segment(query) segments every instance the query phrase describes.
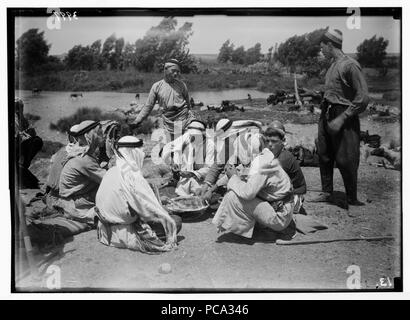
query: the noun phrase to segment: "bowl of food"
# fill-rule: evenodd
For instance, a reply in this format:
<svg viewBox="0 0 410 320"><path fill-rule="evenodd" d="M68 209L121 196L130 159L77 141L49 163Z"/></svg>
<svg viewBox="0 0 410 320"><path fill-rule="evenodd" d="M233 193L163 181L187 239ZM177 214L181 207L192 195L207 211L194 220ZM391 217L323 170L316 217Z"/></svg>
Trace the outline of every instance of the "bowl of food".
<svg viewBox="0 0 410 320"><path fill-rule="evenodd" d="M197 196L179 196L179 197L168 199L167 203L165 206L170 213L178 215L185 221L192 220L196 219L203 215L210 205Z"/></svg>

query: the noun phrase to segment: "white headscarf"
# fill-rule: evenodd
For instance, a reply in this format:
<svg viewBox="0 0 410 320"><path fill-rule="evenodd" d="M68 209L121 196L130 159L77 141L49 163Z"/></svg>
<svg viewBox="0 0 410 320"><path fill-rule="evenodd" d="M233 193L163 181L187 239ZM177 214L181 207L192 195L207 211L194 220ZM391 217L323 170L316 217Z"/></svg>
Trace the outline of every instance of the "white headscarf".
<svg viewBox="0 0 410 320"><path fill-rule="evenodd" d="M245 166L248 166L255 157L260 153L263 146L262 141L262 135L257 132L247 132L241 135L237 138L235 140L233 144L235 159L239 159L240 163Z"/></svg>
<svg viewBox="0 0 410 320"><path fill-rule="evenodd" d="M76 137L77 143L71 146L68 153L67 157L67 161L75 157L79 156L83 156L86 154L93 156L95 152L98 147L99 139L100 129L98 126L80 136Z"/></svg>
<svg viewBox="0 0 410 320"><path fill-rule="evenodd" d="M176 224L159 202L149 184L143 176L141 171L143 164L145 154L142 148L134 147L121 147L121 143L138 143L139 139L133 136L125 136L118 141L118 148L115 149L116 161L116 165L120 172L120 181L122 188L125 192L123 195L126 200L137 213L144 222L159 222L163 225L167 238L167 245L176 246Z"/></svg>
<svg viewBox="0 0 410 320"><path fill-rule="evenodd" d="M70 154L78 143L78 139L71 134L71 133L76 131L78 129L79 125L77 124L71 127L68 133L67 132L68 137L67 137L69 142L68 143L65 148L68 155L69 154Z"/></svg>

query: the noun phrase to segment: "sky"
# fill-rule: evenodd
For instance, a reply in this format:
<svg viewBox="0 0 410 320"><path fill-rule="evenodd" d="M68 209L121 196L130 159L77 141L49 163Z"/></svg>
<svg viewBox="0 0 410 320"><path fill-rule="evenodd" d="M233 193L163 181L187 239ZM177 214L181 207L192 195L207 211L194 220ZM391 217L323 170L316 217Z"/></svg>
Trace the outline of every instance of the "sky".
<svg viewBox="0 0 410 320"><path fill-rule="evenodd" d="M345 53L355 53L357 47L362 41L375 35L384 37L390 41L386 51L390 53L400 53L400 22L390 17L361 17L360 29L348 29L346 21L348 16L344 17L295 17L275 16L231 17L220 15L196 15L192 17L176 17L179 27L185 22L192 22L193 34L190 39L190 52L196 54L217 54L223 42L230 39L236 47L243 45L246 49L255 45L258 41L262 46L262 52L267 52L270 47L279 44L294 35L299 35L328 26L341 30L344 36L343 49ZM123 37L126 42L134 43L138 38L142 38L147 30L161 21L162 17L81 17L81 13L77 13L78 20L62 21L60 29L48 29L47 24L47 17L20 17L15 19L15 30L16 40L23 33L32 28L37 28L44 32L44 37L51 46L49 54L58 55L68 52L75 44L88 45L99 39L103 41L114 32L117 37Z"/></svg>

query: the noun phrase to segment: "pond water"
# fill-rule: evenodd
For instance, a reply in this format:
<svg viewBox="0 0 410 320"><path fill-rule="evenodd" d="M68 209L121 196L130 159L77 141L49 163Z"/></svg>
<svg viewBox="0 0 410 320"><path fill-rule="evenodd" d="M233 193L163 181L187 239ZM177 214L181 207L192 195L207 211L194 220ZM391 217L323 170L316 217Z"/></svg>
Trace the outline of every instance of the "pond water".
<svg viewBox="0 0 410 320"><path fill-rule="evenodd" d="M83 97L75 98L70 98L70 92L43 91L38 95L33 95L31 91L25 90L16 90L15 95L23 100L25 104L25 113L38 115L42 118L34 124L39 136L46 140L65 141L66 136L56 131L50 130L49 126L51 122L55 123L61 118L74 114L76 110L82 107L97 107L104 111L112 111L117 108L124 109L129 109L132 102L143 105L149 93L140 93L140 100L136 99L134 93L104 92L83 92ZM202 101L205 105L212 104L220 104L222 100L247 99L248 92L253 98L266 98L268 94L257 90L249 89L229 89L231 90L213 91L198 91L190 92L190 96L194 98L195 102Z"/></svg>

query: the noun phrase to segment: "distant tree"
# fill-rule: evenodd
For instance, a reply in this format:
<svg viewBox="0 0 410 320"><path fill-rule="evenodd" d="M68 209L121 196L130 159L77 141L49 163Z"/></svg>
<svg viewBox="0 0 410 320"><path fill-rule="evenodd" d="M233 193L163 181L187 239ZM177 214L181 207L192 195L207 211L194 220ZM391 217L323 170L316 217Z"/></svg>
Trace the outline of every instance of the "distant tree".
<svg viewBox="0 0 410 320"><path fill-rule="evenodd" d="M246 53L244 47L245 46L241 46L237 48L232 52L232 62L238 64L244 64L246 59Z"/></svg>
<svg viewBox="0 0 410 320"><path fill-rule="evenodd" d="M101 55L103 68L106 68L111 69L117 67L112 65L115 64L115 49L116 37L115 33L114 33L105 40L102 49Z"/></svg>
<svg viewBox="0 0 410 320"><path fill-rule="evenodd" d="M123 60L122 53L124 46L125 43L123 38L118 38L120 39L116 39L115 43L114 52L111 57L111 58L110 62L113 69L123 69Z"/></svg>
<svg viewBox="0 0 410 320"><path fill-rule="evenodd" d="M122 55L123 63L123 68L126 69L133 67L135 67L135 45L131 44L127 42L124 47Z"/></svg>
<svg viewBox="0 0 410 320"><path fill-rule="evenodd" d="M296 35L288 39L279 45L274 53L274 60L279 62L287 68L289 72L294 72L298 69L308 74L308 76L318 76L323 69L330 65L328 60L320 60L318 56L320 51L320 40L323 34L328 28L323 29L318 29L314 31L300 36Z"/></svg>
<svg viewBox="0 0 410 320"><path fill-rule="evenodd" d="M90 47L93 57L93 65L92 69L102 69L103 67L103 63L101 55L101 51L102 45L101 40L96 40L96 41L92 43Z"/></svg>
<svg viewBox="0 0 410 320"><path fill-rule="evenodd" d="M192 72L196 71L196 63L194 58L188 51L189 37L193 34L192 29L192 23L185 22L179 29L176 29L177 25L177 20L172 17L166 17L156 26L149 29L143 38L136 41L135 46L136 68L145 71L158 71L162 70L165 61L171 58L175 58L181 62L182 72Z"/></svg>
<svg viewBox="0 0 410 320"><path fill-rule="evenodd" d="M71 48L64 59L64 63L67 69L72 70L92 70L94 65L95 65L94 60L94 56L93 51L90 46L75 45L72 49Z"/></svg>
<svg viewBox="0 0 410 320"><path fill-rule="evenodd" d="M262 57L261 50L261 45L260 43L256 43L255 46L252 47L246 50L245 63L245 64L249 65L257 63L261 58Z"/></svg>
<svg viewBox="0 0 410 320"><path fill-rule="evenodd" d="M272 63L273 59L273 49L274 49L272 45L268 50L268 52L266 56L266 62L271 63Z"/></svg>
<svg viewBox="0 0 410 320"><path fill-rule="evenodd" d="M357 57L358 61L362 66L380 68L384 67L384 61L386 57L386 49L388 45L389 41L384 39L382 36L377 38L375 34L372 38L364 40L357 48Z"/></svg>
<svg viewBox="0 0 410 320"><path fill-rule="evenodd" d="M234 50L234 44L230 42L229 38L228 40L223 43L221 47L217 58L218 62L225 63L229 61L232 61L232 57Z"/></svg>
<svg viewBox="0 0 410 320"><path fill-rule="evenodd" d="M49 57L48 55L51 45L47 44L44 38L44 31L39 33L39 29L30 29L22 34L16 42L16 69L32 74L41 70L41 67L49 62Z"/></svg>

